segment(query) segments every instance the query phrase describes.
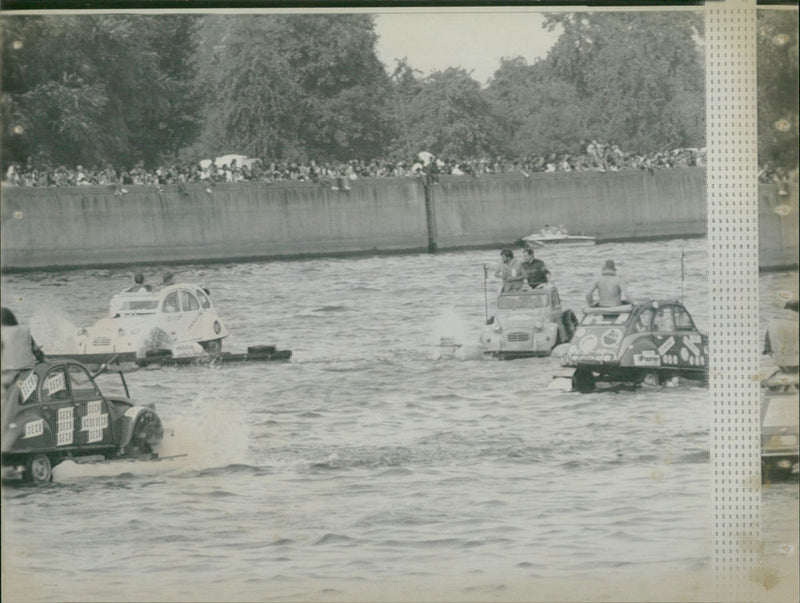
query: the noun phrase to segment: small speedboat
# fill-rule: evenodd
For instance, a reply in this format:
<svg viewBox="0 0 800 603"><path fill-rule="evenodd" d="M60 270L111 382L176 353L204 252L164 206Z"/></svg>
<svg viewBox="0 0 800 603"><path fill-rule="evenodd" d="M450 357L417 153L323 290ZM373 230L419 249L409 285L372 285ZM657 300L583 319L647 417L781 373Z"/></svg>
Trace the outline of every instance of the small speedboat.
<svg viewBox="0 0 800 603"><path fill-rule="evenodd" d="M595 237L586 235L571 235L562 227L553 229L546 227L539 232L531 234L521 240L530 245L539 247L552 246L565 246L594 245L596 241Z"/></svg>

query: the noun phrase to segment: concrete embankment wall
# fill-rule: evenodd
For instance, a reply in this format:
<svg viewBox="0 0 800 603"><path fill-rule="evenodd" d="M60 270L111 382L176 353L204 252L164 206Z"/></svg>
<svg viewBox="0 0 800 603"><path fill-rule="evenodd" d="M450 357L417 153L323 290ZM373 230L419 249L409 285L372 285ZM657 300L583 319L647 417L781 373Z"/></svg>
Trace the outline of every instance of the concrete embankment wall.
<svg viewBox="0 0 800 603"><path fill-rule="evenodd" d="M800 250L798 244L799 233L798 218L798 182L788 183L782 194L778 184L759 184L759 265L762 270L774 270L797 269L799 263L798 256Z"/></svg>
<svg viewBox="0 0 800 603"><path fill-rule="evenodd" d="M330 254L427 249L429 241L425 207L425 189L420 180L408 178L358 180L350 183L350 190L330 190L314 184L225 183L208 188L203 184L167 185L160 191L154 186L126 186L128 194L116 195L111 187L30 188L2 188L2 269L7 271L47 267L67 267L288 257L306 254ZM654 172L570 173L468 177L444 177L430 189L435 212L436 242L439 249L509 243L540 229L545 224L564 224L574 233L583 232L596 235L600 240L702 235L706 233L705 172L700 169L674 169Z"/></svg>

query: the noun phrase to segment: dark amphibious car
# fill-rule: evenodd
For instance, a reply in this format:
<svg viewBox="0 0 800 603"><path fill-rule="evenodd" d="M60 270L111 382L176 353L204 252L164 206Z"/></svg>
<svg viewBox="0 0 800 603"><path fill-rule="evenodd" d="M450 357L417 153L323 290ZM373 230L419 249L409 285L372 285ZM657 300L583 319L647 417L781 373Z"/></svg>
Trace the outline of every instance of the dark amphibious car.
<svg viewBox="0 0 800 603"><path fill-rule="evenodd" d="M4 473L19 470L26 481L43 482L52 480L52 468L67 459L93 456L106 459L152 457L163 436L162 423L152 407L137 405L128 399L128 391L122 373L118 373L122 390L126 395L112 397L103 393L85 365L71 360L39 362L12 375L5 373L2 410L2 462Z"/></svg>
<svg viewBox="0 0 800 603"><path fill-rule="evenodd" d="M579 391L591 391L597 381L658 385L673 377L703 381L707 381L708 353L708 337L699 332L686 308L678 300L660 300L609 307L591 307L583 309L584 315L575 332L571 343L561 358L561 365L574 368L573 388Z"/></svg>

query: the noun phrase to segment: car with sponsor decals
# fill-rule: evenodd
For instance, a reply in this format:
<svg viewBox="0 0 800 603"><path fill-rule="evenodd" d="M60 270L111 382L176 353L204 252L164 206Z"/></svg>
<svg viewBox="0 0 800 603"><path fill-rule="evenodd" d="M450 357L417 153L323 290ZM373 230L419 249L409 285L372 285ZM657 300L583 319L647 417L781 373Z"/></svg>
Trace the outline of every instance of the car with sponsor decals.
<svg viewBox="0 0 800 603"><path fill-rule="evenodd" d="M549 355L555 346L570 341L578 321L574 313L570 309L564 310L556 287L550 282L534 288L525 287L520 290L501 292L497 298L495 312L487 321L480 334L480 345L484 354L503 359Z"/></svg>
<svg viewBox="0 0 800 603"><path fill-rule="evenodd" d="M228 331L215 309L208 291L197 285L186 283L179 283L154 291L123 292L113 297L110 303L109 314L90 327L81 329L77 332L77 350L69 351L89 358L93 356L119 354L143 358L148 350L170 351L173 357L200 356L206 352L219 353Z"/></svg>
<svg viewBox="0 0 800 603"><path fill-rule="evenodd" d="M583 310L584 315L575 332L571 343L561 356L562 365L574 369L572 380L573 388L579 391L591 391L598 380L602 381L658 385L674 377L706 382L708 366L708 337L698 330L691 316L682 303L676 300L660 300L609 307L588 307Z"/></svg>
<svg viewBox="0 0 800 603"><path fill-rule="evenodd" d="M70 360L45 360L23 370L4 371L2 414L2 465L4 471L21 473L23 480L34 482L51 481L53 468L64 460L91 457L104 459L153 457L163 437L163 426L153 407L136 404L130 400L124 376L121 372L103 375L105 379L115 377L105 387L114 394L105 394L98 385L99 373L91 373L84 364Z"/></svg>

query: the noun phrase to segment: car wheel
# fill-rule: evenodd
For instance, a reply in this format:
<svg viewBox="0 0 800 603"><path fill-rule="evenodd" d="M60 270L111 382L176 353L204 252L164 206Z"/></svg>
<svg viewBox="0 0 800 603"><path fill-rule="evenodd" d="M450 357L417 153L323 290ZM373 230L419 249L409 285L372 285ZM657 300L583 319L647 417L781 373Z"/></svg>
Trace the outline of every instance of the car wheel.
<svg viewBox="0 0 800 603"><path fill-rule="evenodd" d="M148 413L142 415L137 419L130 442L127 448L127 454L134 457L151 455L154 451L153 448L163 439L163 429L160 421L156 415Z"/></svg>
<svg viewBox="0 0 800 603"><path fill-rule="evenodd" d="M661 385L661 380L658 374L652 371L648 371L640 376L639 383L646 386L651 386L653 387Z"/></svg>
<svg viewBox="0 0 800 603"><path fill-rule="evenodd" d="M24 475L25 481L35 483L42 483L52 481L52 464L49 458L46 454L38 453L27 458L25 471Z"/></svg>
<svg viewBox="0 0 800 603"><path fill-rule="evenodd" d="M216 355L220 353L222 349L222 339L216 339L206 342L204 345L206 352L213 355Z"/></svg>
<svg viewBox="0 0 800 603"><path fill-rule="evenodd" d="M572 381L573 389L581 393L589 393L594 390L596 382L594 375L590 370L579 368L574 373Z"/></svg>

